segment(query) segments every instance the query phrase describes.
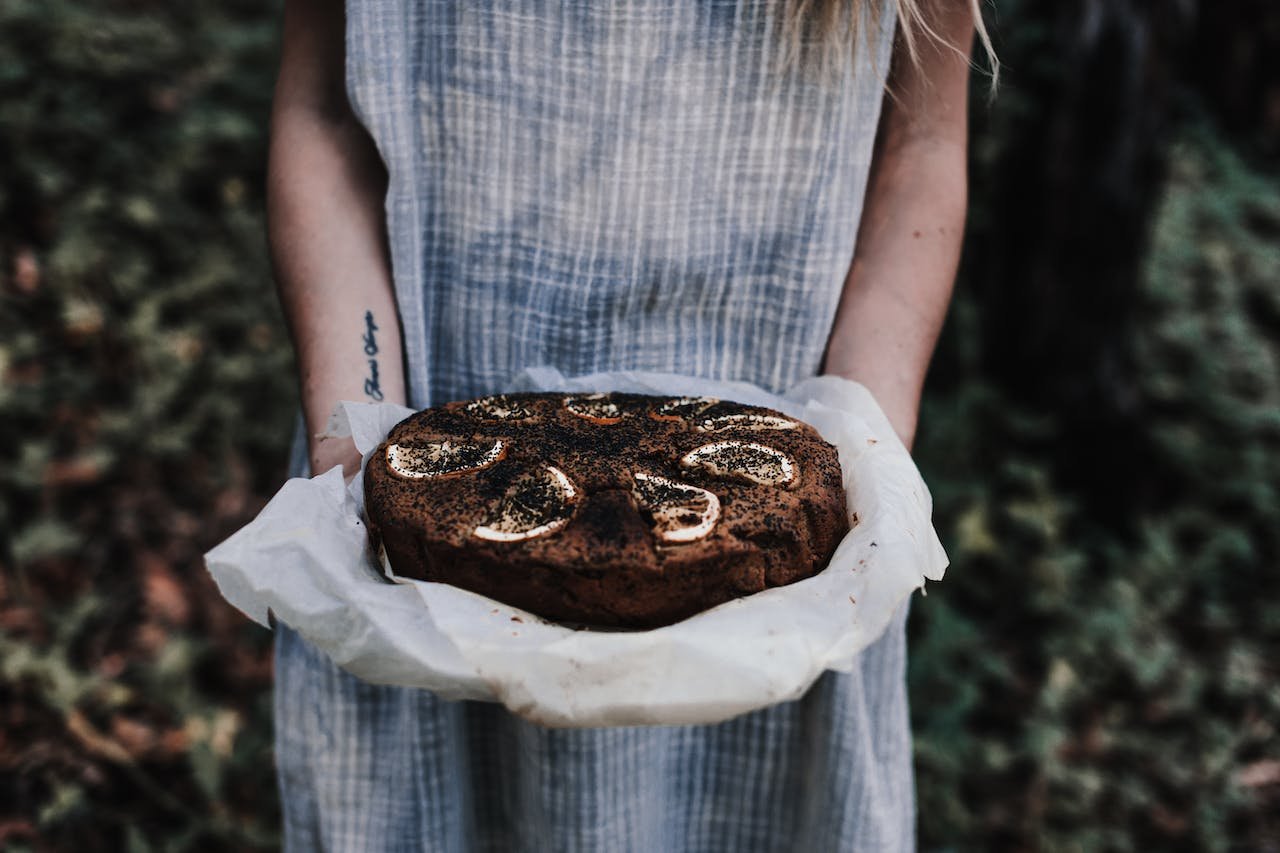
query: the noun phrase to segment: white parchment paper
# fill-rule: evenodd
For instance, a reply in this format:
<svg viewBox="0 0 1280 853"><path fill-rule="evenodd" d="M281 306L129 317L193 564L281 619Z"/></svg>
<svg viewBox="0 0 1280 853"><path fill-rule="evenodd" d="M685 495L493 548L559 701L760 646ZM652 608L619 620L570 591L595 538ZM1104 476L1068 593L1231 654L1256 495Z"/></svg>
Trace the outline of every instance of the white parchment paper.
<svg viewBox="0 0 1280 853"><path fill-rule="evenodd" d="M931 524L931 498L914 464L869 392L856 383L830 376L808 379L779 397L751 385L652 373L614 373L568 378L551 368L532 368L516 377L508 391L624 391L678 396L703 395L774 408L812 424L839 452L851 512L858 522L840 544L828 567L813 578L732 601L671 626L645 631L571 630L473 593L442 584L408 580L388 582L367 546L360 475L347 486L338 468L311 479L290 479L255 520L205 555L207 565L226 600L264 626L269 611L329 655L339 665L367 681L431 689L446 698L492 700L529 719L549 725L574 726L710 723L801 695L825 669L849 670L857 654L883 632L896 609L926 578L940 581L948 561ZM329 431L351 435L365 458L410 410L399 406L341 403Z"/></svg>

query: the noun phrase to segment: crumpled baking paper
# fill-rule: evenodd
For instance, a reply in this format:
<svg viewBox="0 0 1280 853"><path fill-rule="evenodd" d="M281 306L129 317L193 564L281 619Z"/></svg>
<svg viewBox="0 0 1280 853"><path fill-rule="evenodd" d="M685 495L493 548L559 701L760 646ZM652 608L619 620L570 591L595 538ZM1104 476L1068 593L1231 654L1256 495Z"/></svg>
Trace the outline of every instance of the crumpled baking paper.
<svg viewBox="0 0 1280 853"><path fill-rule="evenodd" d="M710 723L799 696L827 669L849 671L859 652L879 636L912 590L942 577L948 561L931 523L931 498L911 458L869 392L859 384L828 375L805 380L780 397L745 383L726 383L675 375L627 372L567 378L552 368L531 368L517 376L508 391L624 391L679 396L704 395L774 408L813 425L839 452L851 514L858 522L840 543L828 567L810 579L726 603L674 625L646 631L575 630L450 585L403 579L389 583L367 544L360 475L347 486L337 468L314 478L289 480L256 519L207 554L206 563L225 599L259 623L267 626L269 611L329 655L339 666L368 681L429 689L445 698L499 701L516 714L546 725L570 727ZM336 408L329 432L351 436L365 458L410 410L399 406L343 403Z"/></svg>

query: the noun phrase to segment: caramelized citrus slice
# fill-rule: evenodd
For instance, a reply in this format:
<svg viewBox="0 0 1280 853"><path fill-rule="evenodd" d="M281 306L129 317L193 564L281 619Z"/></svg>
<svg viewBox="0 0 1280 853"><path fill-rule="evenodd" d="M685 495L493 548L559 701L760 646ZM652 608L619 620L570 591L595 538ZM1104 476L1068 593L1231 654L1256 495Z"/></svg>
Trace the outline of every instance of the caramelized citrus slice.
<svg viewBox="0 0 1280 853"><path fill-rule="evenodd" d="M553 466L546 466L534 472L522 476L515 481L485 523L475 528L474 534L481 539L498 542L517 542L552 533L563 527L571 518L578 496L578 490L563 472Z"/></svg>
<svg viewBox="0 0 1280 853"><path fill-rule="evenodd" d="M716 431L733 428L756 430L788 430L797 428L799 423L791 419L767 414L738 413L703 419L696 428L700 431Z"/></svg>
<svg viewBox="0 0 1280 853"><path fill-rule="evenodd" d="M473 400L465 406L465 411L472 416L485 419L502 421L528 419L531 415L530 410L505 395L496 395Z"/></svg>
<svg viewBox="0 0 1280 853"><path fill-rule="evenodd" d="M564 399L564 407L573 414L594 423L604 425L615 424L621 421L625 414L618 405L610 400L608 395L604 393L599 393L575 397L568 397Z"/></svg>
<svg viewBox="0 0 1280 853"><path fill-rule="evenodd" d="M796 464L785 454L773 448L753 442L726 440L704 445L686 454L680 461L682 467L702 470L717 478L746 480L760 484L786 487L792 484L796 477Z"/></svg>
<svg viewBox="0 0 1280 853"><path fill-rule="evenodd" d="M655 420L683 421L697 416L710 407L720 402L718 398L704 397L682 397L670 399L649 415Z"/></svg>
<svg viewBox="0 0 1280 853"><path fill-rule="evenodd" d="M456 442L447 440L404 445L392 444L386 448L386 462L394 473L406 479L434 479L483 469L504 458L506 454L506 444L500 440L481 444Z"/></svg>
<svg viewBox="0 0 1280 853"><path fill-rule="evenodd" d="M639 504L652 518L656 536L665 543L689 543L705 537L720 519L720 502L716 495L706 490L658 476L644 473L634 473L633 494Z"/></svg>

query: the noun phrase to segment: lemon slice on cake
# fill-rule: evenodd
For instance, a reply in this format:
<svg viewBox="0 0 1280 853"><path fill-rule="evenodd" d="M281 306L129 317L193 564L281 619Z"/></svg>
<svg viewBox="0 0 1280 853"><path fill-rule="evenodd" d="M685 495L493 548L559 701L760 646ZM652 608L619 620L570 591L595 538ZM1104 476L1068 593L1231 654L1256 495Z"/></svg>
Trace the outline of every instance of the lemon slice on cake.
<svg viewBox="0 0 1280 853"><path fill-rule="evenodd" d="M673 398L665 402L649 414L653 419L663 421L684 421L697 416L709 408L721 402L718 398L699 396Z"/></svg>
<svg viewBox="0 0 1280 853"><path fill-rule="evenodd" d="M494 395L470 401L465 407L465 411L472 416L483 419L500 421L523 420L530 417L531 413L529 409L505 395Z"/></svg>
<svg viewBox="0 0 1280 853"><path fill-rule="evenodd" d="M488 520L475 528L474 533L478 538L495 542L518 542L553 533L566 525L572 517L579 493L572 481L557 467L545 466L518 478L491 513Z"/></svg>
<svg viewBox="0 0 1280 853"><path fill-rule="evenodd" d="M387 447L386 460L389 467L398 476L408 479L433 479L476 471L486 468L505 457L507 448L503 441L497 439L491 443L472 443L445 440L408 444L392 444Z"/></svg>
<svg viewBox="0 0 1280 853"><path fill-rule="evenodd" d="M755 430L790 430L798 427L798 422L788 418L765 414L738 413L725 415L704 419L697 426L697 430L705 432L718 431L733 428Z"/></svg>
<svg viewBox="0 0 1280 853"><path fill-rule="evenodd" d="M755 442L725 440L704 445L684 455L679 462L685 469L700 470L716 478L740 480L786 488L797 481L797 467L794 461L781 451Z"/></svg>
<svg viewBox="0 0 1280 853"><path fill-rule="evenodd" d="M610 399L610 395L602 393L564 398L564 409L577 416L594 423L602 425L609 425L619 423L626 413L614 402Z"/></svg>
<svg viewBox="0 0 1280 853"><path fill-rule="evenodd" d="M655 534L661 542L673 544L688 543L704 538L714 527L721 515L720 501L716 495L704 489L651 474L638 472L633 475L633 494L641 508L652 520Z"/></svg>

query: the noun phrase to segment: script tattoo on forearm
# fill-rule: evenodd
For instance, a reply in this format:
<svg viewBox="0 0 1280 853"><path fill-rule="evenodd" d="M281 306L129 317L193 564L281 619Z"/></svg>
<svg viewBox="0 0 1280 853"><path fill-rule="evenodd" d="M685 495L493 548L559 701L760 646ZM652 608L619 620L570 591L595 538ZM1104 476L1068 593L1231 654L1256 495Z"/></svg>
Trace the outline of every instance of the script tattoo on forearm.
<svg viewBox="0 0 1280 853"><path fill-rule="evenodd" d="M365 315L365 332L363 336L364 352L368 358L368 363L370 375L364 382L364 394L376 402L383 401L384 395L380 385L377 355L379 351L374 334L379 328L375 323L372 311L367 311Z"/></svg>

